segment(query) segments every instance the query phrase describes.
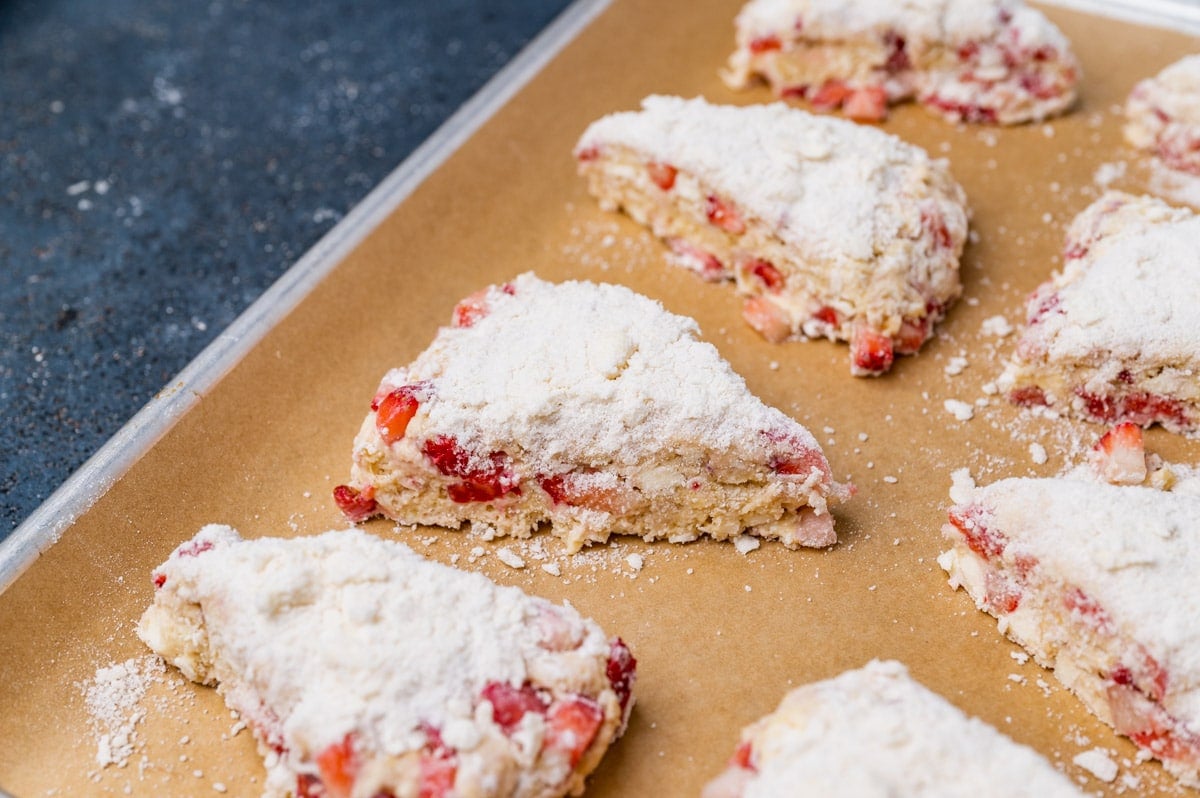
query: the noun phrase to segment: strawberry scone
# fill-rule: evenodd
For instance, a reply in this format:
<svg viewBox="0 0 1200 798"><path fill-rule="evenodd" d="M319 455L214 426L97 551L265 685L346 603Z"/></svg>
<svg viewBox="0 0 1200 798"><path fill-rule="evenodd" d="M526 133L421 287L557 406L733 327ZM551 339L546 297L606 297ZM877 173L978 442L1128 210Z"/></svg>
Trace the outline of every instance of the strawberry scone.
<svg viewBox="0 0 1200 798"><path fill-rule="evenodd" d="M1104 435L1093 454L1093 463L1056 478L1011 478L978 488L964 469L954 474L948 525L943 530L953 547L938 558L953 587L963 587L979 608L998 618L1000 630L1026 650L1084 702L1091 712L1136 743L1146 757L1156 758L1185 785L1200 787L1200 596L1196 576L1200 571L1200 488L1193 471L1156 462L1148 467L1138 426L1124 423Z"/></svg>
<svg viewBox="0 0 1200 798"><path fill-rule="evenodd" d="M1084 794L1032 749L1017 743L979 719L973 718L911 678L903 665L894 661L873 661L860 669L846 672L832 679L799 687L788 693L775 711L743 730L739 746L725 771L705 787L701 798L826 798L830 796L939 796L946 798L1012 797L1079 798Z"/></svg>
<svg viewBox="0 0 1200 798"><path fill-rule="evenodd" d="M464 299L430 346L411 365L386 373L354 444L351 483L335 489L335 499L351 521L381 514L403 523L458 527L467 521L485 536L527 537L545 521L571 552L616 533L681 542L707 535L720 540L746 533L778 539L788 546L830 546L836 539L828 503L850 491L834 481L819 444L803 426L757 399L712 345L698 340L695 321L666 312L660 304L621 286L583 282L552 284L527 274Z"/></svg>
<svg viewBox="0 0 1200 798"><path fill-rule="evenodd" d="M265 798L447 798L554 797L581 793L586 778L622 731L631 708L636 663L628 648L567 605L557 605L469 573L428 561L401 544L354 530L334 531L308 538L244 540L230 527L209 524L153 572L156 596L139 623L137 633L151 648L193 681L216 686L226 702L252 729L266 765Z"/></svg>
<svg viewBox="0 0 1200 798"><path fill-rule="evenodd" d="M737 47L722 78L733 88L743 88L760 79L766 81L778 96L804 98L821 111L842 107L847 116L862 120L884 119L888 105L915 98L921 105L951 121L1009 124L1040 120L1067 110L1074 101L1080 69L1067 38L1039 12L1015 0L750 0L735 20Z"/></svg>
<svg viewBox="0 0 1200 798"><path fill-rule="evenodd" d="M1017 405L1040 407L1102 423L1129 421L1146 427L1156 422L1175 432L1195 433L1200 420L1200 348L1197 344L1200 311L1200 216L1151 198L1109 191L1075 218L1067 234L1063 268L1031 295L1026 308L1027 325L1021 334L1014 357L998 381L998 387Z"/></svg>
<svg viewBox="0 0 1200 798"><path fill-rule="evenodd" d="M1186 57L1167 67L1155 76L1139 82L1133 89L1126 102L1124 136L1131 145L1154 153L1170 168L1200 176L1200 54Z"/></svg>
<svg viewBox="0 0 1200 798"><path fill-rule="evenodd" d="M653 96L644 99L641 111L611 114L590 125L574 151L590 191L605 209L623 211L666 241L676 262L713 281L733 278L744 299L743 317L768 340L820 338L851 342L852 373L871 376L888 371L895 355L916 353L961 290L959 260L967 234L968 216L964 192L951 176L946 162L879 130L775 104L745 107L712 105L701 99Z"/></svg>

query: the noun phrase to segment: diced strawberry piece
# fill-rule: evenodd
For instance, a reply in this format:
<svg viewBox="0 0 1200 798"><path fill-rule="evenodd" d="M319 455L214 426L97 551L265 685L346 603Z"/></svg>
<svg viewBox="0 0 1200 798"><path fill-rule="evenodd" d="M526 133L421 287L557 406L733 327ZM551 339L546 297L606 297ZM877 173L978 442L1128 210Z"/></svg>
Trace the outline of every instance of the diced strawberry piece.
<svg viewBox="0 0 1200 798"><path fill-rule="evenodd" d="M853 90L844 100L843 111L849 118L859 121L881 121L887 117L887 100L886 93L882 87L876 86L869 86Z"/></svg>
<svg viewBox="0 0 1200 798"><path fill-rule="evenodd" d="M742 234L745 230L745 223L732 205L714 195L708 195L706 202L706 214L710 223L732 234Z"/></svg>
<svg viewBox="0 0 1200 798"><path fill-rule="evenodd" d="M1142 392L1125 395L1122 404L1121 416L1135 424L1148 425L1155 422L1172 423L1178 426L1189 426L1188 414L1183 403L1176 398ZM1132 374L1128 379L1132 383Z"/></svg>
<svg viewBox="0 0 1200 798"><path fill-rule="evenodd" d="M445 758L433 755L422 753L419 762L420 769L418 791L418 798L443 798L450 794L455 784L457 769L455 757ZM377 794L374 798L380 798Z"/></svg>
<svg viewBox="0 0 1200 798"><path fill-rule="evenodd" d="M162 588L166 581L166 575L158 572L156 572L152 575L153 583L156 588Z"/></svg>
<svg viewBox="0 0 1200 798"><path fill-rule="evenodd" d="M916 353L928 338L931 321L930 317L926 316L919 319L904 319L898 332L894 346L894 353L900 355L907 355Z"/></svg>
<svg viewBox="0 0 1200 798"><path fill-rule="evenodd" d="M1050 403L1044 392L1040 387L1034 386L1028 386L1014 389L1008 393L1008 397L1009 401L1017 405L1027 407L1046 406Z"/></svg>
<svg viewBox="0 0 1200 798"><path fill-rule="evenodd" d="M620 504L620 490L614 485L600 485L594 482L585 481L586 474L572 473L549 476L538 476L538 483L551 498L553 504L587 508L603 512L615 512Z"/></svg>
<svg viewBox="0 0 1200 798"><path fill-rule="evenodd" d="M419 402L415 395L413 386L406 385L394 389L375 403L376 427L383 441L390 445L402 439L411 420L415 415L419 407Z"/></svg>
<svg viewBox="0 0 1200 798"><path fill-rule="evenodd" d="M911 62L906 50L906 39L894 31L888 31L884 37L884 42L890 52L883 67L886 71L893 74L911 68Z"/></svg>
<svg viewBox="0 0 1200 798"><path fill-rule="evenodd" d="M1119 409L1114 397L1097 395L1078 389L1074 393L1083 401L1086 414L1096 421L1103 423L1114 423L1120 416Z"/></svg>
<svg viewBox="0 0 1200 798"><path fill-rule="evenodd" d="M792 326L785 311L779 306L766 297L761 295L748 297L743 304L742 315L746 322L765 339L772 343L782 342L792 335Z"/></svg>
<svg viewBox="0 0 1200 798"><path fill-rule="evenodd" d="M518 688L504 682L490 682L482 690L482 698L488 701L493 706L493 720L499 725L506 735L511 735L527 712L544 714L547 706L533 687L527 683Z"/></svg>
<svg viewBox="0 0 1200 798"><path fill-rule="evenodd" d="M1052 292L1039 298L1034 309L1028 314L1027 321L1031 326L1040 322L1051 312L1057 310L1060 314L1064 312L1059 307L1061 299L1057 292Z"/></svg>
<svg viewBox="0 0 1200 798"><path fill-rule="evenodd" d="M361 763L355 748L355 734L349 731L341 741L330 745L316 755L316 763L328 798L349 798Z"/></svg>
<svg viewBox="0 0 1200 798"><path fill-rule="evenodd" d="M1093 447L1090 457L1091 463L1102 478L1111 483L1121 485L1138 485L1146 479L1147 471L1142 429L1134 423L1124 422L1113 427L1106 432Z"/></svg>
<svg viewBox="0 0 1200 798"><path fill-rule="evenodd" d="M921 209L921 225L930 232L931 238L936 246L943 249L951 249L953 242L951 234L941 213L935 207L929 206Z"/></svg>
<svg viewBox="0 0 1200 798"><path fill-rule="evenodd" d="M457 758L456 751L445 744L438 729L432 725L423 723L421 727L426 736L426 744L420 755L419 770L418 798L444 798L452 789L455 782L457 767Z"/></svg>
<svg viewBox="0 0 1200 798"><path fill-rule="evenodd" d="M647 165L647 170L651 179L658 187L664 191L668 191L674 186L677 174L677 168L668 164L657 162L649 162Z"/></svg>
<svg viewBox="0 0 1200 798"><path fill-rule="evenodd" d="M813 318L834 327L839 325L840 315L836 309L828 305L823 305L813 313Z"/></svg>
<svg viewBox="0 0 1200 798"><path fill-rule="evenodd" d="M320 779L311 774L298 774L295 791L296 793L296 798L323 798L323 792Z"/></svg>
<svg viewBox="0 0 1200 798"><path fill-rule="evenodd" d="M1093 630L1104 631L1112 628L1111 618L1105 609L1094 599L1077 587L1073 587L1064 592L1062 599L1064 605L1068 611L1077 617L1079 621Z"/></svg>
<svg viewBox="0 0 1200 798"><path fill-rule="evenodd" d="M979 44L974 41L968 41L958 47L956 53L959 60L965 62L970 61L978 55L979 49Z"/></svg>
<svg viewBox="0 0 1200 798"><path fill-rule="evenodd" d="M214 544L209 540L204 540L200 541L191 541L178 549L178 556L183 557L195 557L202 553L212 550Z"/></svg>
<svg viewBox="0 0 1200 798"><path fill-rule="evenodd" d="M949 521L963 536L969 548L979 556L985 559L993 559L1003 554L1008 542L1005 536L988 526L989 515L980 505L969 505L964 507L952 507L949 512Z"/></svg>
<svg viewBox="0 0 1200 798"><path fill-rule="evenodd" d="M827 461L819 451L812 450L798 452L785 458L772 459L771 466L776 473L806 477L815 470L824 474L828 472Z"/></svg>
<svg viewBox="0 0 1200 798"><path fill-rule="evenodd" d="M459 477L462 482L446 486L451 500L459 503L491 501L509 493L520 494L519 481L508 467L510 459L505 452L492 452L485 458L473 457L451 436L440 436L427 440L422 446L422 452L443 475Z"/></svg>
<svg viewBox="0 0 1200 798"><path fill-rule="evenodd" d="M600 155L600 151L599 147L592 146L578 150L575 154L576 159L581 162L588 162L598 159Z"/></svg>
<svg viewBox="0 0 1200 798"><path fill-rule="evenodd" d="M989 571L985 577L984 603L995 612L1008 614L1016 610L1019 605L1022 595L1020 587L996 571Z"/></svg>
<svg viewBox="0 0 1200 798"><path fill-rule="evenodd" d="M555 702L548 710L546 746L567 752L571 768L576 765L595 738L604 719L603 709L593 700L581 695Z"/></svg>
<svg viewBox="0 0 1200 798"><path fill-rule="evenodd" d="M817 89L809 93L808 99L814 109L822 111L832 111L841 106L851 93L851 89L844 83L838 80L829 80Z"/></svg>
<svg viewBox="0 0 1200 798"><path fill-rule="evenodd" d="M771 293L778 293L784 286L785 281L783 275L775 265L768 261L761 259L753 259L742 265L747 273L754 275Z"/></svg>
<svg viewBox="0 0 1200 798"><path fill-rule="evenodd" d="M851 373L856 376L866 376L882 374L891 368L894 358L893 342L889 337L865 325L860 324L854 328L851 340Z"/></svg>
<svg viewBox="0 0 1200 798"><path fill-rule="evenodd" d="M610 652L606 667L606 675L617 696L622 712L626 709L629 703L636 678L636 671L637 661L628 647L619 637L610 642Z"/></svg>
<svg viewBox="0 0 1200 798"><path fill-rule="evenodd" d="M484 288L471 294L457 303L452 314L452 323L454 327L463 328L471 327L480 319L484 317L491 311L487 299L488 289Z"/></svg>
<svg viewBox="0 0 1200 798"><path fill-rule="evenodd" d="M995 109L959 102L934 95L923 99L925 104L939 111L952 120L973 123L996 123L997 117Z"/></svg>
<svg viewBox="0 0 1200 798"><path fill-rule="evenodd" d="M753 750L750 741L744 740L739 743L730 761L731 764L746 770L756 771L757 769L753 763Z"/></svg>
<svg viewBox="0 0 1200 798"><path fill-rule="evenodd" d="M751 53L759 54L772 51L780 50L782 47L782 43L778 37L774 35L768 35L755 38L749 42L748 48Z"/></svg>
<svg viewBox="0 0 1200 798"><path fill-rule="evenodd" d="M805 84L799 84L782 87L778 89L778 93L781 98L788 99L805 99L809 92L809 86Z"/></svg>
<svg viewBox="0 0 1200 798"><path fill-rule="evenodd" d="M357 523L366 520L376 514L378 505L374 497L374 486L368 486L361 491L348 485L338 485L333 490L333 497L336 504L350 522Z"/></svg>
<svg viewBox="0 0 1200 798"><path fill-rule="evenodd" d="M671 238L666 242L685 267L697 272L704 279L710 281L718 281L724 279L728 276L724 265L714 255L679 238Z"/></svg>

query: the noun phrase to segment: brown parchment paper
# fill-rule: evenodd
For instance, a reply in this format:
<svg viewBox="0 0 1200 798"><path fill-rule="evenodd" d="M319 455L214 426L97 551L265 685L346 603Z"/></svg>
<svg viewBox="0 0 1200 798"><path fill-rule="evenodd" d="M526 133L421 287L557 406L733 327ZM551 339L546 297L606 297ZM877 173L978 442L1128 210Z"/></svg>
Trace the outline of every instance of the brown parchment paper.
<svg viewBox="0 0 1200 798"><path fill-rule="evenodd" d="M205 522L231 523L247 536L308 534L344 526L329 491L347 476L351 441L382 373L422 350L459 298L528 269L550 279L579 278L623 283L693 317L756 393L806 423L822 442L837 474L859 486L858 497L835 512L841 542L827 551L791 551L770 543L743 556L729 544L647 545L633 538L567 558L554 537L492 542L445 530L400 531L382 520L365 525L444 562L459 553L459 564L556 600L567 599L630 644L640 663L632 724L591 780L588 796L695 796L730 756L741 726L775 707L788 688L881 658L898 657L926 685L1057 762L1091 791L1113 796L1127 787L1100 783L1070 761L1076 754L1100 745L1151 795L1177 789L1157 764L1132 764L1134 748L1094 719L1043 670L1014 658L1016 650L962 592L952 593L937 565L951 470L966 466L983 482L1010 475L1052 474L1077 457L1102 430L1086 424L1038 421L986 393L1015 339L985 333L983 321L998 315L1017 325L1024 296L1056 268L1064 226L1099 193L1093 176L1103 164L1129 165L1118 186L1141 191L1149 173L1121 143L1116 106L1135 82L1198 47L1194 38L1049 7L1046 11L1073 40L1085 71L1081 102L1065 119L1011 129L954 127L912 106L896 110L882 127L949 159L972 202L974 239L963 259L965 294L923 352L877 380L849 377L847 347L823 342L770 345L744 325L732 288L707 284L663 262L663 247L628 219L599 211L575 174L570 148L589 121L657 91L738 103L767 102L766 89L733 94L716 76L731 48L736 0L617 1L405 202L0 598L0 785L18 795L203 795L223 786L230 795L258 795L263 775L249 731L240 731L213 690L191 685L169 670L140 702L135 752L124 767L96 768L97 735L82 697L97 668L147 654L132 628L152 595L149 571ZM1174 459L1200 461L1197 445L1154 429L1147 446ZM943 407L947 399L990 402L961 422ZM504 566L494 554L506 545L529 563L523 570ZM946 374L954 356L967 359L961 375ZM1029 444L1044 446L1049 461L1038 466ZM626 558L642 556L640 572Z"/></svg>

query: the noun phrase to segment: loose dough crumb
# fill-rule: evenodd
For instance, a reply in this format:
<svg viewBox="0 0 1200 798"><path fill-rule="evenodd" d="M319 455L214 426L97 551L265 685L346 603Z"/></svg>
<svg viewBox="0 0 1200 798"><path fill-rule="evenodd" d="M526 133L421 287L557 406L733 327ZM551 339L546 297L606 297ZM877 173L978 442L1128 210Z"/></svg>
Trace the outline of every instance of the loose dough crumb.
<svg viewBox="0 0 1200 798"><path fill-rule="evenodd" d="M1118 766L1102 748L1094 748L1076 755L1072 760L1074 764L1086 770L1096 778L1109 784L1115 780L1119 770Z"/></svg>

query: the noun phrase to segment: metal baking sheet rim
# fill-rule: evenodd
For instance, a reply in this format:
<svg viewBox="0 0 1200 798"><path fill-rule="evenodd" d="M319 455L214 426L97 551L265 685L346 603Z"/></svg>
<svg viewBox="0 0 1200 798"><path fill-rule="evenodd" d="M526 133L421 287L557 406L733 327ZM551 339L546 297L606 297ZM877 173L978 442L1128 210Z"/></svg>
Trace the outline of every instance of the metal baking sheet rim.
<svg viewBox="0 0 1200 798"><path fill-rule="evenodd" d="M0 594L9 586L85 512L282 319L367 235L556 55L611 4L612 0L576 0L404 161L266 291L0 544ZM1200 5L1184 0L1042 0L1048 4L1147 25L1166 27L1200 35Z"/></svg>

